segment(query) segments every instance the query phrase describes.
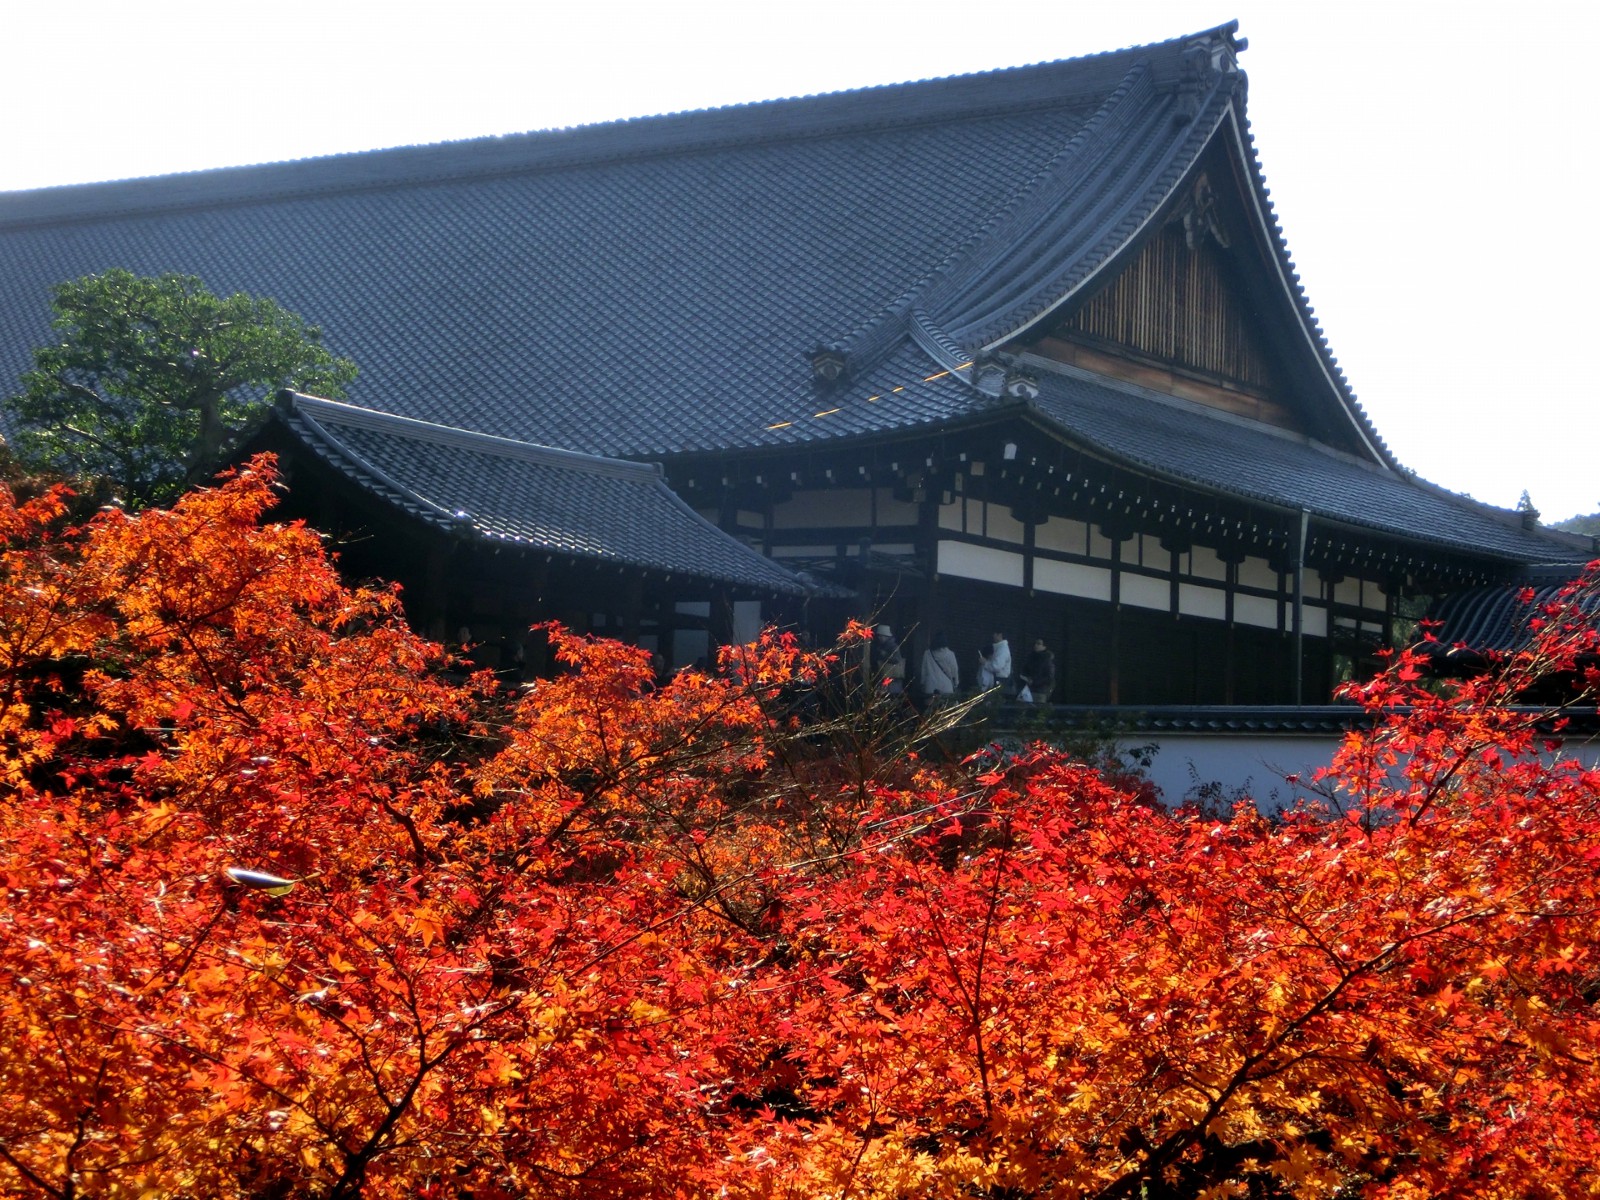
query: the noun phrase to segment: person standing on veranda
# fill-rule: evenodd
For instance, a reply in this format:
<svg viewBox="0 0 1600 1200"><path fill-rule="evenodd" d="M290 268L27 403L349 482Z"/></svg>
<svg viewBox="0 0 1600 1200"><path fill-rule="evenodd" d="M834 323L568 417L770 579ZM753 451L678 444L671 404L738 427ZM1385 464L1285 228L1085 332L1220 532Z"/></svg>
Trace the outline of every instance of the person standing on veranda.
<svg viewBox="0 0 1600 1200"><path fill-rule="evenodd" d="M979 691L986 691L998 685L1003 687L1012 675L1012 659L1005 633L994 632L991 645L980 652L980 663L977 679Z"/></svg>
<svg viewBox="0 0 1600 1200"><path fill-rule="evenodd" d="M1055 686L1056 678L1056 668L1053 654L1048 648L1044 640L1040 638L1035 640L1033 647L1018 676L1022 688L1018 697L1033 703L1049 703Z"/></svg>
<svg viewBox="0 0 1600 1200"><path fill-rule="evenodd" d="M953 695L959 686L959 664L954 651L950 648L946 634L942 630L934 633L929 646L924 652L919 665L918 682L923 695L936 702L941 698Z"/></svg>

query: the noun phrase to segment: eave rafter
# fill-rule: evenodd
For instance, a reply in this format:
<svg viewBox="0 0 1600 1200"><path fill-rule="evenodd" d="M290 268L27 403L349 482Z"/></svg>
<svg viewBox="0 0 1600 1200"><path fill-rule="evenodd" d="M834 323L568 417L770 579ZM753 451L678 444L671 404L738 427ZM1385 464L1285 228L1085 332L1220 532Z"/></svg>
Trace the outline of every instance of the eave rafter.
<svg viewBox="0 0 1600 1200"><path fill-rule="evenodd" d="M1067 440L1052 424L1020 406L957 431L925 432L890 442L863 443L848 453L838 446L735 456L697 456L668 463L668 475L690 503L705 510L726 507L763 512L803 491L852 487L890 489L899 500L935 506L966 497L1006 505L1020 522L1037 523L1056 517L1086 521L1118 541L1137 534L1155 537L1171 551L1207 546L1228 562L1261 557L1280 570L1292 570L1300 510L1150 474L1149 469ZM1310 520L1305 565L1329 578L1359 576L1409 588L1477 585L1507 576L1515 564L1502 564L1313 513Z"/></svg>

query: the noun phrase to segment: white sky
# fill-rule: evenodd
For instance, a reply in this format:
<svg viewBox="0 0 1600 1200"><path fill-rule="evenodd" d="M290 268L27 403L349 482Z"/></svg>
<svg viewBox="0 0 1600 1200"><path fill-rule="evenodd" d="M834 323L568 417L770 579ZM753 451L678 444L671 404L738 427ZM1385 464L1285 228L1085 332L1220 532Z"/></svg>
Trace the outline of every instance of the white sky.
<svg viewBox="0 0 1600 1200"><path fill-rule="evenodd" d="M0 191L146 175L551 127L954 74L1114 49L1241 19L1253 127L1291 251L1332 345L1362 402L1399 460L1429 480L1508 508L1526 488L1547 521L1600 510L1600 413L1589 355L1600 242L1584 220L1598 169L1594 48L1600 41L1600 4L1529 0L1510 6L1474 0L1092 0L690 0L579 5L570 0L275 0L267 5L225 0L0 0Z"/></svg>

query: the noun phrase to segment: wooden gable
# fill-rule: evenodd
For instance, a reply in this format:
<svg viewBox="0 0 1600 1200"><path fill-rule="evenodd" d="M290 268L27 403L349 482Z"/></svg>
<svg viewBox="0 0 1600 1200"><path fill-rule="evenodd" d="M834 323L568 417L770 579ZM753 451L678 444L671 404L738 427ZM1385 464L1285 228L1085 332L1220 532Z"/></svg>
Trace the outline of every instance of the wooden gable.
<svg viewBox="0 0 1600 1200"><path fill-rule="evenodd" d="M1319 363L1279 271L1272 233L1248 199L1247 169L1224 137L1214 140L1158 218L1103 274L1105 280L1010 347L1315 438L1364 457L1371 454L1349 422Z"/></svg>
<svg viewBox="0 0 1600 1200"><path fill-rule="evenodd" d="M1242 295L1224 247L1208 233L1195 237L1174 220L1152 239L1124 272L1061 325L1057 335L1120 349L1242 390L1269 395L1278 386L1278 374L1258 332L1247 297Z"/></svg>
<svg viewBox="0 0 1600 1200"><path fill-rule="evenodd" d="M1302 433L1311 432L1300 415L1269 329L1272 322L1250 263L1249 233L1231 180L1218 189L1205 169L1188 184L1181 201L1106 282L1031 340L1027 348L1037 354Z"/></svg>
<svg viewBox="0 0 1600 1200"><path fill-rule="evenodd" d="M1283 370L1276 364L1249 299L1219 249L1208 245L1190 246L1182 230L1169 226L1148 242L1123 273L1081 307L1030 344L1030 350L1049 358L1298 432L1308 432L1284 399Z"/></svg>

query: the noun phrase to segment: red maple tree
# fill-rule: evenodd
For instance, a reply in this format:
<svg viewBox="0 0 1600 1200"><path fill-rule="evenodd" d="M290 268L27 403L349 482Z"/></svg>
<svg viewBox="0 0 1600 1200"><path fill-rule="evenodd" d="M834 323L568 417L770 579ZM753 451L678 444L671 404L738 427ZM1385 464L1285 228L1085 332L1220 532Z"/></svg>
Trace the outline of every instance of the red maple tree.
<svg viewBox="0 0 1600 1200"><path fill-rule="evenodd" d="M0 506L0 1116L0 1187L19 1196L847 1197L1573 1196L1599 1192L1600 774L1559 753L1514 700L1551 671L1593 687L1596 640L1579 592L1541 616L1529 646L1495 674L1425 691L1412 654L1353 693L1373 715L1325 774L1325 805L1269 819L1246 807L1223 819L1157 807L1045 747L984 766L919 756L899 705L834 705L828 697L852 658L808 655L779 633L656 687L643 652L550 629L564 672L519 698L448 672L441 652L405 628L393 593L344 587L312 530L270 522L271 466L262 460L166 511L106 512L74 528L59 492Z"/></svg>

